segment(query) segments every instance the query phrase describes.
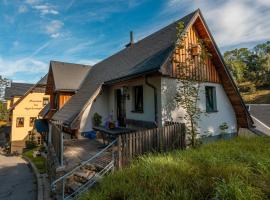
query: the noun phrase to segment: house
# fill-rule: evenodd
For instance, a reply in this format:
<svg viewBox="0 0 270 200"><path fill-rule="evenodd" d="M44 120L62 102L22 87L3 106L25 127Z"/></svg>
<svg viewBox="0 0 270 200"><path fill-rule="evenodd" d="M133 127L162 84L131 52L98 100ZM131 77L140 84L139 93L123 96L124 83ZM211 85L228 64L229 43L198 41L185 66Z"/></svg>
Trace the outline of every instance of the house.
<svg viewBox="0 0 270 200"><path fill-rule="evenodd" d="M45 89L47 78L47 76L45 76L34 85L30 87L26 91L26 87L22 87L25 91L19 90L25 93L20 93L20 97L17 96L11 100L10 107L8 110L9 113L11 126L10 143L11 152L16 152L21 153L25 147L25 142L28 140L35 140L38 144L42 144L42 137L36 132L34 128L35 122L41 109L47 104L49 103L49 96L45 95ZM7 95L10 91L7 87ZM29 85L24 85L27 86Z"/></svg>
<svg viewBox="0 0 270 200"><path fill-rule="evenodd" d="M32 87L35 85L33 84L23 83L11 82L10 86L5 88L5 94L4 98L6 101L7 110L21 97Z"/></svg>
<svg viewBox="0 0 270 200"><path fill-rule="evenodd" d="M76 94L57 112L52 116L52 122L71 130L76 130L81 133L91 131L93 127L92 123L93 113L101 114L103 122L110 116L121 125L125 126L127 122L130 124L139 124L145 122L159 127L163 126L166 121L179 121L184 112L182 108L175 106L174 99L178 82L177 78L181 78L177 72L174 59L180 59L182 63L186 61L184 50L176 49L176 26L180 21L184 23L184 31L187 36L183 42L183 46L192 45L197 46L200 39L206 40L205 47L212 55L205 58L205 65L200 70L200 74L196 74L196 70L201 66L196 66L191 69L190 75L196 76L197 79L203 79L201 86L200 99L199 104L202 110L206 112L208 116L202 116L199 125L201 133L209 132L214 136L220 134L219 126L223 123L227 123L229 133L237 133L239 128L249 128L253 123L235 84L227 68L215 42L200 11L200 9L192 13L135 43L133 40L123 49L115 54L93 66ZM210 98L215 101L209 109L205 106L209 104ZM206 90L211 96L204 95Z"/></svg>
<svg viewBox="0 0 270 200"><path fill-rule="evenodd" d="M40 113L40 116L50 121L52 116L64 106L69 100L78 90L82 82L85 78L91 67L87 65L76 64L72 63L67 63L56 61L51 61L50 63L45 93L50 96L50 104L45 107Z"/></svg>
<svg viewBox="0 0 270 200"><path fill-rule="evenodd" d="M35 85L26 83L11 82L10 85L5 88L5 93L4 98L6 102L5 105L7 110L18 100L32 87ZM5 144L10 140L11 126L12 119L11 115L8 115L7 119L7 124L4 128L3 126L2 136L1 137L5 140L2 140L3 145L7 145Z"/></svg>
<svg viewBox="0 0 270 200"><path fill-rule="evenodd" d="M248 107L250 114L254 122L255 128L256 131L260 134L266 135L270 136L270 120L269 116L270 112L270 105L268 104L249 104Z"/></svg>
<svg viewBox="0 0 270 200"><path fill-rule="evenodd" d="M177 105L175 101L179 85L183 84L183 80L195 80L199 83L200 88L198 105L206 115L202 115L198 123L200 136L211 134L211 138L217 138L223 133L219 126L225 123L228 127L225 131L231 135L236 134L240 128L248 129L252 127L253 122L210 32L200 10L196 10L186 16L137 42L134 42L132 33L128 44L122 50L94 65L88 73L78 90L61 109L54 114L51 119L51 128L49 134L55 140L51 143L61 166L56 169L54 174L62 170L61 174L66 173L52 183L53 187L63 183L62 197L73 197L95 183L97 179L113 168L118 162L118 167L125 165L124 161L128 157L133 157L152 150L161 149L166 145L166 150L174 148L175 143L180 144L176 148L185 148L185 132L181 129L181 125L188 122L181 119L186 111L181 105ZM95 130L117 136L101 151L95 141L99 141L99 138L90 140L81 139L80 135L84 135ZM111 129L93 124L93 118L96 113L101 116L102 124L105 125L109 121L119 125L118 129ZM191 55L194 60L183 74L179 72L183 69L176 64L190 62ZM83 176L91 173L91 177L86 175L84 183L78 184L76 176ZM180 22L184 27L179 40L177 29ZM207 49L207 53L203 58L198 56ZM68 134L77 139L68 140ZM117 135L115 131L119 131L128 130ZM50 169L57 165L49 164ZM116 149L111 147L117 143ZM203 40L203 45L199 42Z"/></svg>

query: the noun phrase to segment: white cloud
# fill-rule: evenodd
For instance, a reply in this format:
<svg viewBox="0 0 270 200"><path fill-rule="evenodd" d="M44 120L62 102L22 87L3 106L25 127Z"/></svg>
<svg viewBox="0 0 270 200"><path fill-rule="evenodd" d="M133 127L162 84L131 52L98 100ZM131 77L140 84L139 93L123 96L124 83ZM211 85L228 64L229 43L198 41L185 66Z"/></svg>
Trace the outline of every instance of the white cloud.
<svg viewBox="0 0 270 200"><path fill-rule="evenodd" d="M60 13L54 8L55 7L48 4L44 4L46 5L37 5L33 6L33 8L39 11L41 15L45 15L50 14L56 15Z"/></svg>
<svg viewBox="0 0 270 200"><path fill-rule="evenodd" d="M56 38L60 36L60 33L59 33L61 29L64 25L64 23L62 21L58 20L54 20L50 22L45 28L45 32L51 36L52 38Z"/></svg>
<svg viewBox="0 0 270 200"><path fill-rule="evenodd" d="M31 7L39 12L41 16L47 15L50 14L55 15L59 14L58 9L57 11L56 6L53 5L48 3L41 3L41 1L37 0L26 0L26 2L25 3L31 6Z"/></svg>
<svg viewBox="0 0 270 200"><path fill-rule="evenodd" d="M41 73L46 73L48 69L48 64L41 61L33 58L29 58L25 59L26 58L18 59L13 59L15 60L9 59L4 59L0 57L0 73L2 76L11 77L15 75L16 75L16 73L24 72L28 74L33 74L33 75Z"/></svg>
<svg viewBox="0 0 270 200"><path fill-rule="evenodd" d="M69 54L73 54L81 51L85 49L89 48L90 45L94 43L93 41L90 41L86 42L82 42L77 44L71 48L68 49L65 53Z"/></svg>
<svg viewBox="0 0 270 200"><path fill-rule="evenodd" d="M197 9L199 7L202 11L205 18L213 34L216 41L221 47L232 46L236 46L242 44L262 41L270 38L270 11L269 13L270 5L270 0L238 0L216 1L212 0L208 1L204 1L170 0L164 10L168 13L169 12L177 14L179 17L179 10L187 10L182 8L188 8L189 11Z"/></svg>
<svg viewBox="0 0 270 200"><path fill-rule="evenodd" d="M20 13L26 13L28 10L27 6L23 5L20 5L18 11Z"/></svg>

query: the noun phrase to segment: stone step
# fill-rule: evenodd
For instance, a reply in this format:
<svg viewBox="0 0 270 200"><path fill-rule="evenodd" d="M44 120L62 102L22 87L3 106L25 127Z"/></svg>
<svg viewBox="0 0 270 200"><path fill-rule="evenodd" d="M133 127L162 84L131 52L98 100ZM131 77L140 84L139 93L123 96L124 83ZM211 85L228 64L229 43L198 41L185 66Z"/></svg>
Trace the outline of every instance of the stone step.
<svg viewBox="0 0 270 200"><path fill-rule="evenodd" d="M73 180L73 181L70 182L66 184L66 186L68 189L68 191L72 190L73 192L77 190L77 189L83 185L82 183L78 182Z"/></svg>
<svg viewBox="0 0 270 200"><path fill-rule="evenodd" d="M96 165L91 164L87 164L82 167L85 169L91 171L97 171L96 167L94 166Z"/></svg>
<svg viewBox="0 0 270 200"><path fill-rule="evenodd" d="M87 170L83 170L85 171L79 171L74 173L74 178L75 180L80 182L83 183L87 182L88 180L92 178L95 174L95 172L93 171Z"/></svg>

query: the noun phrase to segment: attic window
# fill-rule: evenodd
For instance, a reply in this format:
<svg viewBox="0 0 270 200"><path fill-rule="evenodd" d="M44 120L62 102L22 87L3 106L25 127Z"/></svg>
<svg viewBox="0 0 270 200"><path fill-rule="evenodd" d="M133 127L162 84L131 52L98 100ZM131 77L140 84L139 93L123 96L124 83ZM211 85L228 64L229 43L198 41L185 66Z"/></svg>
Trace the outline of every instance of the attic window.
<svg viewBox="0 0 270 200"><path fill-rule="evenodd" d="M17 117L16 120L16 127L24 127L24 118L22 117Z"/></svg>
<svg viewBox="0 0 270 200"><path fill-rule="evenodd" d="M43 100L43 106L46 106L49 102L49 98L48 97L44 97Z"/></svg>

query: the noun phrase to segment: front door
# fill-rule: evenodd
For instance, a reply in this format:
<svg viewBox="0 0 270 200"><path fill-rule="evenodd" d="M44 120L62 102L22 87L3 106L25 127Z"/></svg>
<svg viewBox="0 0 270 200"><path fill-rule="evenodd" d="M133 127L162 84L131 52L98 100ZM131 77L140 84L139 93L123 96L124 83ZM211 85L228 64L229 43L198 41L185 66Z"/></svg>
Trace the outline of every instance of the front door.
<svg viewBox="0 0 270 200"><path fill-rule="evenodd" d="M123 89L117 89L116 92L116 106L117 114L117 118L119 125L120 126L121 126L125 127L126 111L125 106L126 102L125 104L125 98L123 94Z"/></svg>

